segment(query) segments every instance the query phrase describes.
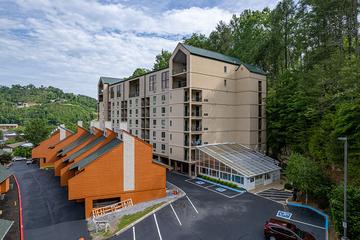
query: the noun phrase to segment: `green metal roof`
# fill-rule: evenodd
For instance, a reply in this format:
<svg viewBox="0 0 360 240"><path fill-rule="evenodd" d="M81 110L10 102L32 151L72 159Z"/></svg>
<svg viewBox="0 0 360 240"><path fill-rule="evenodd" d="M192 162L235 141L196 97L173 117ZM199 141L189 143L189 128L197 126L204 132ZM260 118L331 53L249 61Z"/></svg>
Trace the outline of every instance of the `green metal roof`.
<svg viewBox="0 0 360 240"><path fill-rule="evenodd" d="M75 148L89 139L93 136L92 134L88 133L85 134L79 138L72 142L68 145L59 151L60 152L59 155L64 155L66 154Z"/></svg>
<svg viewBox="0 0 360 240"><path fill-rule="evenodd" d="M86 167L86 166L94 161L104 154L111 150L113 148L120 144L122 141L116 138L113 140L101 147L97 150L84 158L78 162L75 163L70 166L70 170L75 169L80 170Z"/></svg>
<svg viewBox="0 0 360 240"><path fill-rule="evenodd" d="M190 54L191 54L208 58L221 61L224 62L237 65L243 65L251 72L263 75L267 74L260 68L254 65L243 63L240 59L226 55L216 52L200 48L185 44L181 43L182 46L190 52Z"/></svg>
<svg viewBox="0 0 360 240"><path fill-rule="evenodd" d="M104 140L105 140L105 138L104 136L100 136L93 141L86 145L82 148L77 151L62 161L65 162L70 162L76 158L98 144Z"/></svg>
<svg viewBox="0 0 360 240"><path fill-rule="evenodd" d="M13 174L12 171L9 170L0 164L0 183L1 183L11 176Z"/></svg>
<svg viewBox="0 0 360 240"><path fill-rule="evenodd" d="M14 222L9 220L1 219L0 220L0 239L4 239L4 238L10 229L12 225Z"/></svg>
<svg viewBox="0 0 360 240"><path fill-rule="evenodd" d="M105 84L113 84L118 83L123 81L125 80L120 78L106 77L102 77L104 76L100 77L100 81L101 81Z"/></svg>

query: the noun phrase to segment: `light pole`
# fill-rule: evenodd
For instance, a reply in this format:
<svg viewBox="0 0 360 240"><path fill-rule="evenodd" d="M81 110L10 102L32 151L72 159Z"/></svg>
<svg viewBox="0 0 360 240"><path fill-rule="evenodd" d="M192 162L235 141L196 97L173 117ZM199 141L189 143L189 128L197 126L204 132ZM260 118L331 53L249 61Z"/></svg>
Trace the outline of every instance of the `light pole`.
<svg viewBox="0 0 360 240"><path fill-rule="evenodd" d="M339 137L338 140L343 141L344 141L344 213L343 228L344 230L343 237L340 239L344 240L348 240L347 235L347 171L348 165L347 167L348 149L348 144L347 137Z"/></svg>

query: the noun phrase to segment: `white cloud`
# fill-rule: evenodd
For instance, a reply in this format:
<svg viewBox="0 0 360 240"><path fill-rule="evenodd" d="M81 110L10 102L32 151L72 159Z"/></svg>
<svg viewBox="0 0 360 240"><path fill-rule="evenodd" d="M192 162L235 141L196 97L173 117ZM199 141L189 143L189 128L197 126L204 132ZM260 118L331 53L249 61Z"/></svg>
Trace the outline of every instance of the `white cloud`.
<svg viewBox="0 0 360 240"><path fill-rule="evenodd" d="M117 77L129 76L136 67L146 67L151 68L156 54L162 49L173 50L177 43L174 38L197 32L208 34L220 20L228 21L234 12L216 7L208 8L195 7L170 10L154 14L150 11L137 7L131 7L114 3L105 5L93 0L89 1L81 0L72 1L54 0L16 0L17 8L5 16L0 16L0 84L27 83L32 83L36 85L51 85L72 92L95 96L97 79L102 75ZM174 36L169 39L165 36Z"/></svg>

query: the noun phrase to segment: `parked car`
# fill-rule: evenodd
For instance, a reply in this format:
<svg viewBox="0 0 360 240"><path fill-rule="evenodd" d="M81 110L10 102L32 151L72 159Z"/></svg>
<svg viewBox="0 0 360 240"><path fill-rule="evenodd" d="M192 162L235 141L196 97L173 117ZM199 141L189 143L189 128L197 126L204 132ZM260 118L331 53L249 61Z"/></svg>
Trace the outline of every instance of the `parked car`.
<svg viewBox="0 0 360 240"><path fill-rule="evenodd" d="M316 240L316 238L311 234L300 229L296 227L296 225L286 221L278 219L271 218L265 223L264 228L264 234L266 239L269 240Z"/></svg>
<svg viewBox="0 0 360 240"><path fill-rule="evenodd" d="M24 157L17 157L19 156L15 157L11 160L14 161L24 161L27 159Z"/></svg>
<svg viewBox="0 0 360 240"><path fill-rule="evenodd" d="M27 165L35 163L34 162L34 160L32 159L27 159L26 162Z"/></svg>

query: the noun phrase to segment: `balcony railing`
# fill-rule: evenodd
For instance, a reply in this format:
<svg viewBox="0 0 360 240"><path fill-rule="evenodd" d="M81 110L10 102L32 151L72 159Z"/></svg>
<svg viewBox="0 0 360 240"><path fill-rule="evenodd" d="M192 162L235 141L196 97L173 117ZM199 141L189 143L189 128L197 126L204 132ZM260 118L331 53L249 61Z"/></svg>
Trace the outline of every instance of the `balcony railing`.
<svg viewBox="0 0 360 240"><path fill-rule="evenodd" d="M179 68L177 69L173 69L172 74L175 75L183 73L186 73L187 71L187 69L185 68Z"/></svg>
<svg viewBox="0 0 360 240"><path fill-rule="evenodd" d="M202 112L200 111L192 111L192 116L197 116L198 117L202 116Z"/></svg>
<svg viewBox="0 0 360 240"><path fill-rule="evenodd" d="M188 126L184 126L184 131L189 131L189 127Z"/></svg>
<svg viewBox="0 0 360 240"><path fill-rule="evenodd" d="M191 130L194 131L202 131L202 126L192 126Z"/></svg>
<svg viewBox="0 0 360 240"><path fill-rule="evenodd" d="M197 102L201 102L202 100L203 99L199 96L192 96L192 101Z"/></svg>
<svg viewBox="0 0 360 240"><path fill-rule="evenodd" d="M191 146L200 146L201 144L201 140L200 139L196 139L191 141Z"/></svg>

